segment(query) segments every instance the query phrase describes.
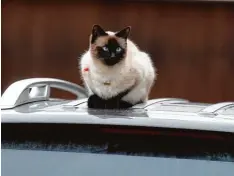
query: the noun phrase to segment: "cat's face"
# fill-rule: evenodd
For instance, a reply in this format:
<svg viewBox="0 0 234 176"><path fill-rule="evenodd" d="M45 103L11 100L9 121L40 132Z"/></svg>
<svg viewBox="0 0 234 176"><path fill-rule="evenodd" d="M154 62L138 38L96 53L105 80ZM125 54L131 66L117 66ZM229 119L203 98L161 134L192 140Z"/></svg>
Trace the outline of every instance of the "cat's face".
<svg viewBox="0 0 234 176"><path fill-rule="evenodd" d="M108 66L112 66L118 63L122 60L125 59L127 47L127 39L129 35L131 27L127 27L120 31L115 33L107 32L106 32L98 25L94 25L92 31L91 38L90 36L90 41L91 53L94 59L97 59L101 61L106 65Z"/></svg>

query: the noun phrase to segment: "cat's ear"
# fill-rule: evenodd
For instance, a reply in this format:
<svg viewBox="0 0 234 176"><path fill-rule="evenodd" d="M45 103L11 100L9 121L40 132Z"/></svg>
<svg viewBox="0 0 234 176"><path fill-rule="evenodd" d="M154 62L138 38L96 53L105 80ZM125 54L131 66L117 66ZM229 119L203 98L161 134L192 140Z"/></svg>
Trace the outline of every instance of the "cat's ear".
<svg viewBox="0 0 234 176"><path fill-rule="evenodd" d="M107 34L104 30L100 25L95 24L94 26L93 24L92 31L92 35L91 42L93 43L97 38L98 37L107 35Z"/></svg>
<svg viewBox="0 0 234 176"><path fill-rule="evenodd" d="M122 38L127 39L129 35L131 30L131 26L129 26L125 28L115 34L116 36Z"/></svg>

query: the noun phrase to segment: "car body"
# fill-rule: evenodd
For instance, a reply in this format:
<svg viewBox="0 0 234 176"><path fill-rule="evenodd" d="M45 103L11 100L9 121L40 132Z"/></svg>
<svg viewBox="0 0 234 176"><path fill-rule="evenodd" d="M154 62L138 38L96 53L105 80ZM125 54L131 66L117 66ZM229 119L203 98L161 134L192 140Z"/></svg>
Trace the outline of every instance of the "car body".
<svg viewBox="0 0 234 176"><path fill-rule="evenodd" d="M149 100L145 103L139 104L125 110L89 109L87 105L88 96L84 88L71 82L52 78L33 78L18 81L9 86L2 96L1 104L2 136L2 175L14 175L127 175L150 175L154 174L165 175L232 175L234 171L234 102L222 102L214 104L191 102L185 99L173 98L161 98ZM51 88L57 88L77 95L77 99L73 100L59 99L50 97Z"/></svg>

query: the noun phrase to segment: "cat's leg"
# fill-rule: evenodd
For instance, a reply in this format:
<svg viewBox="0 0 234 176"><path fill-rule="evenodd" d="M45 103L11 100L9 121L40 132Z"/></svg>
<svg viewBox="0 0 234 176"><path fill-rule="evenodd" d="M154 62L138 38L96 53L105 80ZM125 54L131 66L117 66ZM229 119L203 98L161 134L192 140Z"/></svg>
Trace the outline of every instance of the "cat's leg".
<svg viewBox="0 0 234 176"><path fill-rule="evenodd" d="M144 102L140 100L139 102L133 104L129 102L118 99L108 99L110 100L106 100L105 105L106 103L105 108L106 109L125 109L130 108L135 105L138 104L142 103Z"/></svg>
<svg viewBox="0 0 234 176"><path fill-rule="evenodd" d="M140 104L144 102L140 100L139 102L133 104L122 100L120 100L119 107L119 109L124 109L132 107L137 104Z"/></svg>
<svg viewBox="0 0 234 176"><path fill-rule="evenodd" d="M103 109L105 108L105 100L104 100L95 94L94 94L90 96L89 95L88 102L88 108Z"/></svg>
<svg viewBox="0 0 234 176"><path fill-rule="evenodd" d="M88 100L88 106L89 108L102 109L126 109L131 107L135 105L135 104L142 103L142 101L138 102L139 103L132 104L128 102L121 100L115 97L111 98L107 100L105 100L101 98L95 94L94 94L90 96Z"/></svg>
<svg viewBox="0 0 234 176"><path fill-rule="evenodd" d="M120 109L127 108L133 106L130 103L120 100L131 91L131 88L129 88L129 89L122 92L115 96L108 99L107 100L102 98L95 94L91 95L88 100L88 106L89 108L104 109Z"/></svg>
<svg viewBox="0 0 234 176"><path fill-rule="evenodd" d="M141 80L141 82L134 87L130 92L121 99L122 100L129 103L133 105L139 104L141 102L146 102L147 100L148 95L147 88L145 80Z"/></svg>
<svg viewBox="0 0 234 176"><path fill-rule="evenodd" d="M130 92L132 88L130 88L126 90L113 97L108 99L109 100L105 100L105 109L123 109L128 108L132 106L130 103L122 101L121 99Z"/></svg>
<svg viewBox="0 0 234 176"><path fill-rule="evenodd" d="M132 106L133 105L129 103L121 100L117 97L113 97L107 100L105 100L101 98L95 94L91 95L88 99L88 108L103 109L123 109L128 108Z"/></svg>
<svg viewBox="0 0 234 176"><path fill-rule="evenodd" d="M125 109L129 108L133 106L133 104L127 102L122 100L120 100L119 107L117 108L121 109Z"/></svg>
<svg viewBox="0 0 234 176"><path fill-rule="evenodd" d="M118 97L114 97L112 98L111 98L107 100L105 100L105 109L119 109L121 106L121 101Z"/></svg>
<svg viewBox="0 0 234 176"><path fill-rule="evenodd" d="M88 106L89 108L102 109L117 109L123 105L120 105L120 99L117 97L113 97L109 99L105 100L101 98L95 94L94 94L90 96L88 100Z"/></svg>

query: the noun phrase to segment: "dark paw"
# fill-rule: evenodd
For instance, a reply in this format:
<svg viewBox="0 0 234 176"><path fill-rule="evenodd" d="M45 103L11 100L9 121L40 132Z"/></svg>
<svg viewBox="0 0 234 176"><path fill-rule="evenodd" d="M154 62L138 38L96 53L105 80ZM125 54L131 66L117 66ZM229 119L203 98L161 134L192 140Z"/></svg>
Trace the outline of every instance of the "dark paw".
<svg viewBox="0 0 234 176"><path fill-rule="evenodd" d="M105 103L104 100L103 100L98 96L94 94L95 95L91 95L88 99L88 108L90 108L101 109L105 107Z"/></svg>
<svg viewBox="0 0 234 176"><path fill-rule="evenodd" d="M107 100L105 100L94 94L95 95L91 95L88 100L88 108L101 109L125 109L129 108L133 106L133 104L127 102L122 100L119 100L119 99L115 97Z"/></svg>
<svg viewBox="0 0 234 176"><path fill-rule="evenodd" d="M126 102L122 100L121 100L119 104L119 109L125 109L129 108L133 106L131 103Z"/></svg>
<svg viewBox="0 0 234 176"><path fill-rule="evenodd" d="M109 99L105 101L105 109L118 109L120 105L120 100L113 98L111 99Z"/></svg>

